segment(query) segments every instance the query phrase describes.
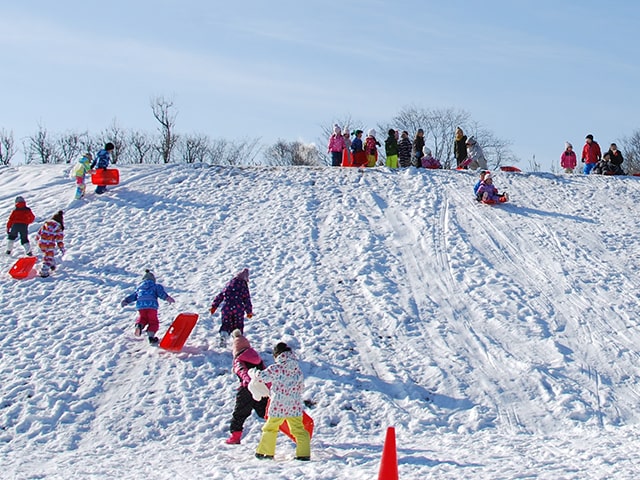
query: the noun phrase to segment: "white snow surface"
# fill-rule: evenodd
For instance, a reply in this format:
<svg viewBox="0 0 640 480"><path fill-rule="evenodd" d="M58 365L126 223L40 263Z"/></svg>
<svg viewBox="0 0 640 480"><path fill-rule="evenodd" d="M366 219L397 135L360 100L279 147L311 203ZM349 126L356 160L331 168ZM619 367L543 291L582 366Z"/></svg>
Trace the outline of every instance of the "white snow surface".
<svg viewBox="0 0 640 480"><path fill-rule="evenodd" d="M0 477L8 479L199 479L377 479L387 427L395 426L400 479L527 479L637 478L640 473L640 308L638 297L640 258L640 178L497 172L494 184L510 193L511 203L498 206L478 205L471 196L477 173L454 171L277 167L211 167L199 165L120 166L121 184L96 197L90 184L85 201L71 201L75 188L66 165L27 165L0 169L0 214L8 219L16 195L24 195L37 217L30 234L61 207L65 212L67 253L51 277L14 280L6 273L22 250L17 244L0 277ZM305 376L307 411L315 420L311 462L294 461L294 443L280 434L274 462L254 459L263 421L254 415L247 420L241 445L225 445L238 381L231 372L231 349L218 347L219 316L207 313L212 299L237 272L248 267L255 317L246 321L245 334L269 365L273 344L285 340L295 349ZM138 284L145 268L150 268L177 304L160 303L161 335L179 312L199 312L199 321L181 353L166 352L133 335L136 311L118 304Z"/></svg>

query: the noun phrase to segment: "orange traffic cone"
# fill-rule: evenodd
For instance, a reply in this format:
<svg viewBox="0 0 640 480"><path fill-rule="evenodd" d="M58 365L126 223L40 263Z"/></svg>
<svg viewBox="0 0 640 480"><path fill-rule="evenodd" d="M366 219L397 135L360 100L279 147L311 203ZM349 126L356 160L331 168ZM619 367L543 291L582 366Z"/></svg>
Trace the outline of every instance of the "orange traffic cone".
<svg viewBox="0 0 640 480"><path fill-rule="evenodd" d="M397 457L395 433L395 427L388 427L385 439L379 473L378 480L398 480L398 470Z"/></svg>

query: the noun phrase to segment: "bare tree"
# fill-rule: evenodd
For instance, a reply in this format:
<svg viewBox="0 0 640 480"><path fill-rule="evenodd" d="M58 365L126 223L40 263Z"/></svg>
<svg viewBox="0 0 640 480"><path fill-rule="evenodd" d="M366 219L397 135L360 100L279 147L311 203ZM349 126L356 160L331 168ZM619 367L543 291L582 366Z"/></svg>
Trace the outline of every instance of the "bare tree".
<svg viewBox="0 0 640 480"><path fill-rule="evenodd" d="M12 131L8 132L4 129L0 129L0 164L5 165L9 165L12 159L16 153L14 141L13 132Z"/></svg>
<svg viewBox="0 0 640 480"><path fill-rule="evenodd" d="M101 140L101 148L107 143L112 143L114 146L114 150L111 155L111 162L116 165L120 160L126 156L127 143L126 139L128 134L125 130L118 126L116 120L114 119L109 127L102 132L100 136Z"/></svg>
<svg viewBox="0 0 640 480"><path fill-rule="evenodd" d="M153 140L150 135L144 132L132 131L127 138L127 142L129 146L127 150L131 159L131 163L155 163L151 157L154 149L154 145Z"/></svg>
<svg viewBox="0 0 640 480"><path fill-rule="evenodd" d="M47 131L43 126L39 124L37 133L25 139L24 147L26 163L34 163L38 162L44 164L57 163L59 156L56 149L56 144L50 137Z"/></svg>
<svg viewBox="0 0 640 480"><path fill-rule="evenodd" d="M178 150L180 151L182 160L186 163L204 163L209 157L209 153L211 142L208 136L201 134L197 134L193 135L184 136L178 146Z"/></svg>
<svg viewBox="0 0 640 480"><path fill-rule="evenodd" d="M67 163L71 163L75 161L79 155L85 151L85 146L88 142L88 132L81 133L73 132L68 132L59 136L56 140L57 149L63 162Z"/></svg>
<svg viewBox="0 0 640 480"><path fill-rule="evenodd" d="M625 137L618 141L617 143L624 157L623 169L629 174L640 173L640 130L636 130L629 137Z"/></svg>
<svg viewBox="0 0 640 480"><path fill-rule="evenodd" d="M319 153L315 145L310 145L297 141L290 142L280 139L277 142L266 150L264 156L267 163L271 165L286 166L316 166L321 164Z"/></svg>
<svg viewBox="0 0 640 480"><path fill-rule="evenodd" d="M209 153L210 164L227 165L253 165L257 164L256 157L260 153L261 149L259 138L254 139L247 139L236 142L229 141L225 139L217 139L211 142Z"/></svg>
<svg viewBox="0 0 640 480"><path fill-rule="evenodd" d="M174 131L177 114L174 110L174 103L172 99L167 99L161 96L151 99L151 106L155 119L159 122L160 142L156 147L162 159L165 164L171 161L172 154L178 142L178 136Z"/></svg>

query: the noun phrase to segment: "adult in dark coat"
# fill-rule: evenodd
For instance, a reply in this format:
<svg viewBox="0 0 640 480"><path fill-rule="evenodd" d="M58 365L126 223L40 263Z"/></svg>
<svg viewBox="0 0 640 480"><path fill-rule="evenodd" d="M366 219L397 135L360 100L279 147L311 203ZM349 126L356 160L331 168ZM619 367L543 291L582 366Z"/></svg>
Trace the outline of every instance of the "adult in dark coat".
<svg viewBox="0 0 640 480"><path fill-rule="evenodd" d="M457 126L456 130L454 142L454 155L456 159L457 168L460 168L467 158L468 155L466 141L467 143L467 137L461 128Z"/></svg>

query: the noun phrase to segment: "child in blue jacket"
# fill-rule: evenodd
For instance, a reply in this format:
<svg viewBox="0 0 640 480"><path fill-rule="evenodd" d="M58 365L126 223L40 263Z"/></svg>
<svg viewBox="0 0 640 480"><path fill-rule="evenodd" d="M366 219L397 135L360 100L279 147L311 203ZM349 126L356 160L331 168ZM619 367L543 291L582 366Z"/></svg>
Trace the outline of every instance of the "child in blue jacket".
<svg viewBox="0 0 640 480"><path fill-rule="evenodd" d="M127 296L121 303L122 308L123 307L135 301L139 316L135 326L135 335L139 337L146 326L150 345L157 344L159 340L155 335L159 328L159 323L157 311L159 306L158 302L158 298L162 299L171 304L175 302L173 298L167 294L164 288L161 284L157 283L155 277L151 271L147 269L141 282L133 293Z"/></svg>
<svg viewBox="0 0 640 480"><path fill-rule="evenodd" d="M115 148L113 143L109 142L105 144L105 148L100 150L91 164L91 169L97 168L98 169L104 169L106 170L111 162L111 155ZM96 187L95 194L100 194L104 193L107 189L105 185L99 185Z"/></svg>

